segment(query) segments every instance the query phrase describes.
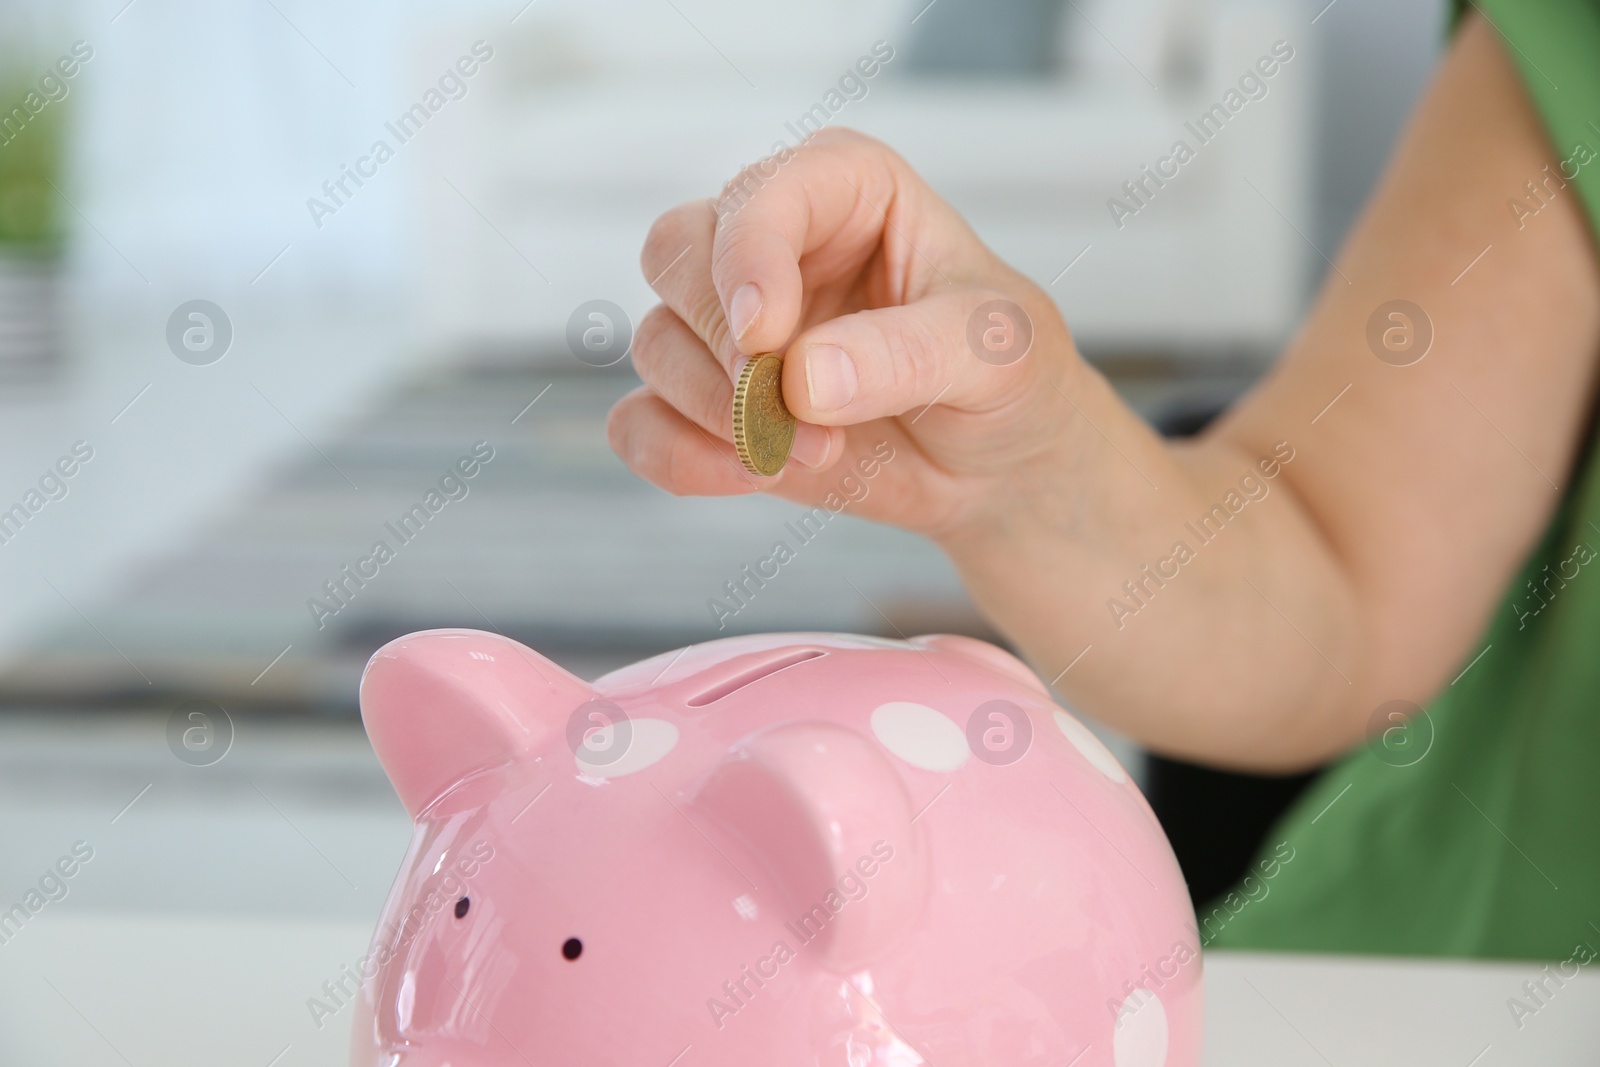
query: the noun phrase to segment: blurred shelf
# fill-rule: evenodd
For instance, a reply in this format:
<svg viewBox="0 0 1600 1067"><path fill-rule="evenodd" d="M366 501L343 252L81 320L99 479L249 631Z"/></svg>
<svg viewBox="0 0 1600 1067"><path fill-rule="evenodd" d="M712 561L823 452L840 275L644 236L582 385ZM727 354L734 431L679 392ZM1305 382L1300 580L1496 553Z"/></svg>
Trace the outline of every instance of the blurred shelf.
<svg viewBox="0 0 1600 1067"><path fill-rule="evenodd" d="M604 438L605 412L638 382L626 365L599 371L569 361L560 371L525 353L426 372L352 419L316 451L304 449L241 503L174 544L107 598L34 638L0 678L0 701L74 705L118 698L139 705L183 693L234 705L352 710L360 667L379 643L411 630L456 625L498 630L538 648L580 675L591 677L650 654L726 634L756 630L838 630L884 634L953 631L994 639L939 550L920 537L842 515L802 545L788 529L806 509L774 498L674 499L634 477L614 456ZM1247 385L1256 369L1142 361L1107 365L1136 407L1153 419L1184 405L1222 406ZM408 544L396 538L393 525L481 441L487 441L495 456ZM783 538L797 555L720 630L708 600L730 601L723 587ZM314 614L309 602L338 606L324 590L382 538L396 553L331 616Z"/></svg>

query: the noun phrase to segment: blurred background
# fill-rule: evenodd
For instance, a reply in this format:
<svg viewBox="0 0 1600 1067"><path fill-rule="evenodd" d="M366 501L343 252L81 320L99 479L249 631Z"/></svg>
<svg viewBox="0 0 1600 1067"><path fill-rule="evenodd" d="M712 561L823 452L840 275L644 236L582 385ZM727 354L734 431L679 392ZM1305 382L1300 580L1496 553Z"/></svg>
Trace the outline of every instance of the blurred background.
<svg viewBox="0 0 1600 1067"><path fill-rule="evenodd" d="M936 550L914 538L842 517L721 629L707 602L769 547L800 508L766 499L675 500L634 479L605 446L604 413L636 381L625 353L632 328L652 302L636 256L651 219L679 201L712 195L741 167L825 124L854 126L887 140L968 217L987 243L1053 294L1087 354L1150 420L1172 434L1192 431L1249 385L1286 341L1370 187L1443 42L1444 4L1428 0L815 0L808 4L686 0L403 2L278 0L7 0L0 4L0 849L0 905L9 906L80 839L96 851L67 894L0 947L0 1000L19 1011L0 1032L0 1062L116 1062L163 1057L112 961L70 990L47 981L56 961L87 951L147 974L174 938L203 953L247 927L270 941L275 917L370 925L404 850L410 828L361 735L354 701L360 666L381 642L413 629L464 624L515 636L586 677L664 650L734 632L798 629L991 635ZM196 1022L291 1064L337 1042L309 1024L303 1004L331 966L286 980L284 1002ZM1135 199L1127 190L1279 42L1293 55L1161 188ZM409 537L394 528L475 447L492 455ZM347 578L380 539L395 549L373 577ZM1160 793L1141 755L1113 737L1118 753ZM196 963L163 981L200 982Z"/></svg>

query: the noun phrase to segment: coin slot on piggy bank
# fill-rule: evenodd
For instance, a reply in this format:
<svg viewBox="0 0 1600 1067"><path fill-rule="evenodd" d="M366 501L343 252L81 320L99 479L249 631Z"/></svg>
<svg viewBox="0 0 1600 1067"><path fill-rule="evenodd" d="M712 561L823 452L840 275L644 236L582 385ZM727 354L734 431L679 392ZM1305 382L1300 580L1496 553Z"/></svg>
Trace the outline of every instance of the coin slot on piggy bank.
<svg viewBox="0 0 1600 1067"><path fill-rule="evenodd" d="M787 668L826 655L822 650L807 649L786 654L751 667L745 668L685 701L686 707L701 708L724 698L760 680Z"/></svg>

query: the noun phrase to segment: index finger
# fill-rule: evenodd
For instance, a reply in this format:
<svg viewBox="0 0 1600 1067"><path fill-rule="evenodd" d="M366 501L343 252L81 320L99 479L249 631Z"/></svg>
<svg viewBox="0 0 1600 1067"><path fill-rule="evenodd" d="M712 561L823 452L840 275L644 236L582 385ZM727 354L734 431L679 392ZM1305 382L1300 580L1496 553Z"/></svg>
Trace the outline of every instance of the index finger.
<svg viewBox="0 0 1600 1067"><path fill-rule="evenodd" d="M715 203L716 216L711 263L712 279L737 349L745 355L781 350L801 324L807 285L854 277L877 251L887 218L883 211L898 201L911 180L910 171L887 146L851 130L824 130L796 149L786 149L745 169L725 187ZM815 257L806 270L817 278L802 278L802 257Z"/></svg>

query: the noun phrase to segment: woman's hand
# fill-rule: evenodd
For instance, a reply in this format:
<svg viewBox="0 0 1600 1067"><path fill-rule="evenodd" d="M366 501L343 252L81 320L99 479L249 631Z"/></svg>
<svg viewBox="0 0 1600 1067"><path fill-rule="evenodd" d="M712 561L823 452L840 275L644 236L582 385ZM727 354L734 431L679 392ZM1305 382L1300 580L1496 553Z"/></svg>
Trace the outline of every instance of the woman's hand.
<svg viewBox="0 0 1600 1067"><path fill-rule="evenodd" d="M646 384L618 403L608 424L611 444L635 472L672 493L718 495L766 491L807 504L819 504L864 462L875 474L873 490L853 512L940 538L993 511L1001 484L1016 481L1041 462L1059 462L1072 382L1081 364L1064 323L1049 297L994 256L955 212L883 144L851 131L827 130L788 155L746 169L716 201L692 201L664 214L651 229L642 257L643 271L662 300L641 322L633 347L634 365ZM784 401L800 422L790 463L776 478L746 474L730 444L733 383L745 358L765 351L784 354Z"/></svg>
<svg viewBox="0 0 1600 1067"><path fill-rule="evenodd" d="M1557 164L1539 119L1493 28L1469 15L1308 318L1274 371L1196 442L1164 443L1079 356L1049 297L1006 266L889 150L853 133L822 133L776 168L741 176L720 201L677 208L654 226L643 260L664 304L641 325L633 352L646 386L617 405L610 424L612 443L637 472L675 493L727 494L763 490L818 504L884 442L895 456L852 512L929 534L951 558L976 604L1074 705L1165 753L1236 767L1290 771L1319 763L1362 739L1375 708L1396 698L1422 704L1473 657L1485 623L1570 482L1595 394L1600 326L1600 262L1576 187L1555 193L1530 220L1506 211L1507 200ZM742 355L783 350L785 400L803 422L788 469L770 481L744 475L730 446L731 382ZM1397 297L1414 304L1432 328L1427 357L1397 366L1373 348L1367 332ZM984 306L999 299L1016 305L1014 329L1033 331L1024 355L971 342L991 321Z"/></svg>

